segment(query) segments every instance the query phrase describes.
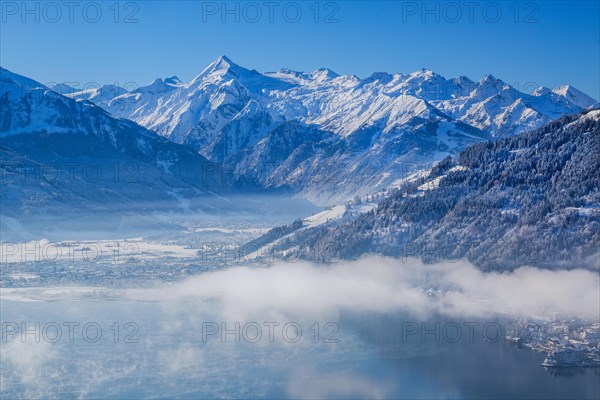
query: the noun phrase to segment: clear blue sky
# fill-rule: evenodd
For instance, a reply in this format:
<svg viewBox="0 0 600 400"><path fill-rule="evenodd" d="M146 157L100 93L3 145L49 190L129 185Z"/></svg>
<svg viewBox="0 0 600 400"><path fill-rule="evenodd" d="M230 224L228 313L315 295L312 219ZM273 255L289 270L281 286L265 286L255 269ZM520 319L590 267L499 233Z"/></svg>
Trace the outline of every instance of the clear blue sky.
<svg viewBox="0 0 600 400"><path fill-rule="evenodd" d="M527 2L480 1L472 9L467 1L427 3L424 9L421 1L375 2L342 1L334 2L298 2L280 1L272 8L263 1L226 3L230 13L222 13L221 2L184 1L180 2L144 1L118 3L115 9L114 1L98 2L79 1L79 6L71 10L58 0L59 10L47 3L29 3L25 11L19 2L3 1L0 37L2 66L45 83L57 81L115 83L134 82L141 85L151 82L154 78L176 75L187 82L222 53L241 65L263 71L270 71L285 67L296 70L311 70L326 66L340 73L365 77L376 71L412 72L425 66L447 77L466 75L476 80L489 73L522 88L531 82L551 87L561 84L571 84L595 98L600 98L600 7L598 1L569 2L555 1ZM98 4L103 15L96 18ZM132 12L131 23L124 22Z"/></svg>

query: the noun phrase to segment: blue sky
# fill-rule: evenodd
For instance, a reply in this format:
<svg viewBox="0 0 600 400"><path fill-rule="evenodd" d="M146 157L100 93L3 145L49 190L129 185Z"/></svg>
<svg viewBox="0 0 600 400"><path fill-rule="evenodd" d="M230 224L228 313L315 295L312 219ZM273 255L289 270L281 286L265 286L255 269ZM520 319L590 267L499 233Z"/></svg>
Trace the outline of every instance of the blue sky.
<svg viewBox="0 0 600 400"><path fill-rule="evenodd" d="M436 2L424 3L420 1L361 2L357 1L315 2L274 1L238 2L213 2L190 1L172 2L152 1L124 2L80 2L71 10L62 1L47 3L31 2L23 8L22 2L3 1L0 34L0 62L2 66L42 82L117 83L147 84L155 78L176 75L187 82L221 54L225 54L238 64L261 71L270 71L285 67L300 71L328 67L339 73L365 77L376 71L411 72L421 68L429 68L447 77L466 75L476 80L490 73L526 91L536 85L553 86L571 84L595 98L600 98L600 7L598 1L568 2L555 1L529 2L476 1Z"/></svg>

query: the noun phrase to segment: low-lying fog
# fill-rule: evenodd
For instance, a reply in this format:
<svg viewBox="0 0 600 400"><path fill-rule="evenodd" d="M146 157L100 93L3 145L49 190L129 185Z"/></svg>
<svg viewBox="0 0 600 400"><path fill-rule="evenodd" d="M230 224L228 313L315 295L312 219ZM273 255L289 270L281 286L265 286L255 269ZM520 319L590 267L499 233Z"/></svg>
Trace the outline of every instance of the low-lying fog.
<svg viewBox="0 0 600 400"><path fill-rule="evenodd" d="M550 380L538 353L502 347L504 332L482 333L482 326L492 323L501 328L502 322L522 317L549 318L558 314L597 320L600 312L599 273L581 270L553 271L524 267L510 273L484 273L465 262L432 265L379 257L367 257L360 260L329 265L279 262L268 268L238 267L204 273L177 283L151 288L129 289L93 288L2 288L1 394L10 398L37 398L99 397L106 398L163 397L275 397L398 398L465 397L482 395L483 385L507 396L526 394L535 378L554 396L577 385L596 395L587 373L567 386ZM494 376L502 372L515 382L511 389L501 387ZM463 374L479 376L477 385ZM462 331L460 340L454 341L457 329ZM432 378L431 370L437 370L438 378ZM457 364L461 368L450 368L447 363Z"/></svg>

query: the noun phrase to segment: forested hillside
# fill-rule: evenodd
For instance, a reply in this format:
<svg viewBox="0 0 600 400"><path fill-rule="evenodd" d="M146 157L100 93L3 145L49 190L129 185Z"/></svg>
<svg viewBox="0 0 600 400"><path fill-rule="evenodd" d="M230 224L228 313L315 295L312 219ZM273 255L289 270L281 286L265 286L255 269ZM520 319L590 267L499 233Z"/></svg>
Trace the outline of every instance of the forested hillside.
<svg viewBox="0 0 600 400"><path fill-rule="evenodd" d="M547 268L566 268L585 267L597 270L600 241L600 110L592 110L576 115L563 117L536 130L498 141L475 144L463 151L457 159L445 158L427 176L407 184L380 202L376 208L355 218L346 218L314 228L303 229L278 241L275 247L280 249L298 247L301 254L316 254L311 249L327 249L326 259L353 258L372 253L401 257L417 257L429 262L466 259L487 270L511 269L523 265L535 265Z"/></svg>

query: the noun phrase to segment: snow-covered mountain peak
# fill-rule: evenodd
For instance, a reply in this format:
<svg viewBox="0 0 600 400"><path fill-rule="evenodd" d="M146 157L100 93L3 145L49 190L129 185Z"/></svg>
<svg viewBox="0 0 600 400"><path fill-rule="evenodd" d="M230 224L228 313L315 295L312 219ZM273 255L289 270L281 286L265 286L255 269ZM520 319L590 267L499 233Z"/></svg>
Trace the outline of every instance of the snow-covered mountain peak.
<svg viewBox="0 0 600 400"><path fill-rule="evenodd" d="M169 85L178 86L182 85L184 83L176 76L172 76L164 79L164 82Z"/></svg>
<svg viewBox="0 0 600 400"><path fill-rule="evenodd" d="M57 84L49 87L49 89L53 91L62 95L68 96L74 93L79 91L79 90L71 86L64 83L59 83Z"/></svg>
<svg viewBox="0 0 600 400"><path fill-rule="evenodd" d="M394 75L390 74L386 72L375 72L360 82L364 85L369 84L375 82L377 82L384 85L389 83L394 79Z"/></svg>
<svg viewBox="0 0 600 400"><path fill-rule="evenodd" d="M430 69L425 68L421 68L420 70L415 71L409 75L412 77L417 77L430 78L436 75L440 76Z"/></svg>
<svg viewBox="0 0 600 400"><path fill-rule="evenodd" d="M206 68L214 71L221 70L226 70L232 67L233 66L238 66L232 60L225 55L221 55Z"/></svg>
<svg viewBox="0 0 600 400"><path fill-rule="evenodd" d="M306 84L310 81L310 77L306 73L289 69L290 68L282 68L275 72L266 72L262 74L263 76L294 85L302 84Z"/></svg>
<svg viewBox="0 0 600 400"><path fill-rule="evenodd" d="M214 61L205 68L192 82L202 81L207 78L220 78L228 74L239 75L242 73L250 73L252 72L236 64L230 59L226 55L221 55Z"/></svg>
<svg viewBox="0 0 600 400"><path fill-rule="evenodd" d="M587 108L591 106L597 102L594 99L570 85L563 85L552 89L552 93L553 92L565 98L579 107L583 108Z"/></svg>
<svg viewBox="0 0 600 400"><path fill-rule="evenodd" d="M0 115L2 115L2 124L0 124L0 136L5 137L24 133L41 132L87 134L91 133L99 137L110 137L113 130L128 124L134 125L145 134L150 133L131 122L111 117L107 111L93 103L84 101L79 102L57 93L36 81L14 73L0 67L0 96L3 100L0 104ZM85 114L85 119L81 116Z"/></svg>
<svg viewBox="0 0 600 400"><path fill-rule="evenodd" d="M10 99L21 97L31 90L36 89L48 90L48 88L42 84L36 81L21 75L12 72L0 66L0 96L8 95Z"/></svg>
<svg viewBox="0 0 600 400"><path fill-rule="evenodd" d="M299 75L303 74L301 72L292 70L288 68L281 68L278 72L282 74L295 75Z"/></svg>
<svg viewBox="0 0 600 400"><path fill-rule="evenodd" d="M578 90L574 88L570 85L560 85L562 86L558 86L552 89L553 92L558 94L564 96L570 91L574 91Z"/></svg>
<svg viewBox="0 0 600 400"><path fill-rule="evenodd" d="M161 94L166 92L173 88L172 86L167 84L162 78L156 78L153 82L146 86L141 87L133 91L135 93Z"/></svg>
<svg viewBox="0 0 600 400"><path fill-rule="evenodd" d="M328 80L334 79L340 76L340 75L333 71L329 69L325 68L320 68L310 73L309 75L312 79L317 81L320 82Z"/></svg>
<svg viewBox="0 0 600 400"><path fill-rule="evenodd" d="M90 88L83 90L78 90L74 89L74 92L66 93L59 93L68 97L79 101L84 100L90 101L102 106L112 99L128 92L127 90L119 86L111 84L107 84L102 86Z"/></svg>
<svg viewBox="0 0 600 400"><path fill-rule="evenodd" d="M449 80L438 74L430 70L423 69L407 75L395 75L398 85L394 88L400 93L413 95L428 101L434 101L443 100L451 97L451 94L456 92L458 87L453 81Z"/></svg>
<svg viewBox="0 0 600 400"><path fill-rule="evenodd" d="M478 101L489 99L494 96L496 96L502 92L510 92L514 102L522 94L503 81L490 74L487 74L476 84L470 94L471 98Z"/></svg>
<svg viewBox="0 0 600 400"><path fill-rule="evenodd" d="M534 96L541 96L552 92L552 89L549 88L545 86L541 86L537 88L532 92L533 97Z"/></svg>
<svg viewBox="0 0 600 400"><path fill-rule="evenodd" d="M493 86L499 88L503 88L506 84L506 83L490 74L487 74L483 76L479 82L480 85Z"/></svg>
<svg viewBox="0 0 600 400"><path fill-rule="evenodd" d="M461 87L471 91L473 90L476 84L475 82L468 77L463 75L461 75L451 80L453 81L453 82Z"/></svg>

